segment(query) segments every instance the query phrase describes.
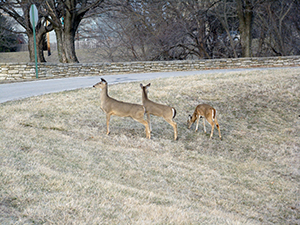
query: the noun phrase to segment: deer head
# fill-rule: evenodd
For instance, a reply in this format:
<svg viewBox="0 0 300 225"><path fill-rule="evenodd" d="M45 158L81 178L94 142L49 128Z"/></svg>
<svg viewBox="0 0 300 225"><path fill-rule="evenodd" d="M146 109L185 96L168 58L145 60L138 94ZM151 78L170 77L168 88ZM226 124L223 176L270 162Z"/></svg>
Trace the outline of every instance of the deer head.
<svg viewBox="0 0 300 225"><path fill-rule="evenodd" d="M105 79L101 78L101 81L97 83L94 85L92 86L95 88L101 88L102 89L106 87L107 85L107 81Z"/></svg>

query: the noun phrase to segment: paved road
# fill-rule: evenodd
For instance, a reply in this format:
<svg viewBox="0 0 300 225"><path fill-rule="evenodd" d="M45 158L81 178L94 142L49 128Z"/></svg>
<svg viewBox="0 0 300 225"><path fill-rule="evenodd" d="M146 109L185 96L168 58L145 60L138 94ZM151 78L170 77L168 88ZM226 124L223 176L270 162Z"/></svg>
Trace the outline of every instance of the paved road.
<svg viewBox="0 0 300 225"><path fill-rule="evenodd" d="M168 72L149 73L135 74L108 75L101 76L85 77L76 77L56 79L41 80L22 82L13 83L5 84L0 84L0 103L3 103L9 101L17 100L33 96L43 95L44 94L64 91L92 87L96 83L100 81L100 77L106 79L109 84L121 83L128 82L140 81L158 78L171 77L184 76L200 74L225 73L235 71L257 70L276 69L282 69L280 68L253 68L249 69L232 69L210 70L190 71ZM298 68L296 67L289 67L292 68Z"/></svg>

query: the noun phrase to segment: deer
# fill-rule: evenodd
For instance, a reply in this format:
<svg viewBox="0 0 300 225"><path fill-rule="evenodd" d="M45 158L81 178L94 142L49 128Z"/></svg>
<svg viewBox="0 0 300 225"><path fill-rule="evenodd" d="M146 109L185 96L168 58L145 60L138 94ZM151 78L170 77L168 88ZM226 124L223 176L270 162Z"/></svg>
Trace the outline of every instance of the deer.
<svg viewBox="0 0 300 225"><path fill-rule="evenodd" d="M119 101L115 99L110 97L108 94L108 84L106 80L102 78L101 77L101 81L92 86L95 88L99 88L101 89L100 94L100 99L101 103L100 106L101 108L106 114L107 135L111 134L110 133L109 125L111 116L128 117L130 117L135 120L139 122L145 126L146 134L146 138L150 139L151 137L150 130L148 122L144 119L145 111L145 110L144 106L137 104L130 103Z"/></svg>
<svg viewBox="0 0 300 225"><path fill-rule="evenodd" d="M150 83L145 86L142 85L144 84L140 84L141 90L142 88L142 101L144 108L145 106L145 111L147 115L147 120L150 127L150 131L152 131L151 127L150 116L151 115L152 115L164 118L166 122L167 122L173 127L174 131L174 140L177 140L178 135L176 122L173 121L176 115L176 111L175 108L165 105L157 103L154 102L148 99L148 88L149 88L151 84Z"/></svg>
<svg viewBox="0 0 300 225"><path fill-rule="evenodd" d="M207 104L199 104L195 109L195 110L192 116L190 115L189 115L187 123L188 127L189 130L194 123L197 119L196 130L195 130L197 133L199 121L200 118L203 118L204 133L206 133L205 120L206 119L211 126L212 127L211 130L210 138L212 138L215 124L218 129L219 134L219 138L222 140L220 129L220 127L217 121L216 112L216 110L211 106Z"/></svg>

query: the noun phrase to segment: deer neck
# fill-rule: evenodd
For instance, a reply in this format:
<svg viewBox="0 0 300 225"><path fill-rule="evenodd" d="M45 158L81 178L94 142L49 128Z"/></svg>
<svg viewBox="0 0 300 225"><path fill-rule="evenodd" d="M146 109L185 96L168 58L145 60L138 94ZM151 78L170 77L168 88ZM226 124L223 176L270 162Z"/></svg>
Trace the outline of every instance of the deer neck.
<svg viewBox="0 0 300 225"><path fill-rule="evenodd" d="M147 101L148 101L147 93L146 89L143 89L142 92L142 101L143 103Z"/></svg>
<svg viewBox="0 0 300 225"><path fill-rule="evenodd" d="M108 88L106 85L104 89L103 87L100 92L100 96L101 106L105 105L105 103L109 97L108 94Z"/></svg>

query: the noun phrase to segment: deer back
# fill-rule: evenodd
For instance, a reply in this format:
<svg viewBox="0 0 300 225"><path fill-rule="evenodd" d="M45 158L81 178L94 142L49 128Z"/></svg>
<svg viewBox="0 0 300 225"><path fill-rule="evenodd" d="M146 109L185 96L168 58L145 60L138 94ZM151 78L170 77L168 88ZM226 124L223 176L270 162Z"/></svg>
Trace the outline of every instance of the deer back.
<svg viewBox="0 0 300 225"><path fill-rule="evenodd" d="M123 117L140 117L141 115L143 116L145 112L144 108L142 105L130 103L119 101L115 99L109 97L108 101L104 102L102 109L107 113L118 116Z"/></svg>
<svg viewBox="0 0 300 225"><path fill-rule="evenodd" d="M215 114L215 109L211 106L207 104L201 104L197 106L195 110L194 114L199 115L203 117L207 118L213 115L213 119L214 118L216 113Z"/></svg>
<svg viewBox="0 0 300 225"><path fill-rule="evenodd" d="M169 106L158 103L156 103L148 99L143 102L144 108L145 106L146 113L149 113L156 116L160 116L165 118L170 117L174 118L176 113L175 109Z"/></svg>

